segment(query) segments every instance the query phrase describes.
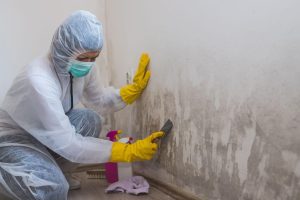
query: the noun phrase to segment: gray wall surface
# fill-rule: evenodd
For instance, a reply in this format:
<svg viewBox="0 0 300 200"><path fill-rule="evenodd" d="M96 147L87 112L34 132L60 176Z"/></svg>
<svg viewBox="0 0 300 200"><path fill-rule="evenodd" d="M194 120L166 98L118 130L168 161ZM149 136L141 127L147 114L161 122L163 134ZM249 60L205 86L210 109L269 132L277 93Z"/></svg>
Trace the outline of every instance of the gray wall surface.
<svg viewBox="0 0 300 200"><path fill-rule="evenodd" d="M141 99L128 108L115 114L114 119L116 128L122 129L129 134L133 134L136 139L146 137L150 132L158 130L165 120L169 118L176 124L171 135L163 140L158 155L151 161L134 164L135 170L194 194L204 199L217 200L300 200L300 36L300 2L296 0L229 0L225 1L213 0L168 0L129 0L125 1L109 0L106 4L106 31L108 50L108 61L111 68L112 84L119 87L125 84L126 72L131 72L136 66L141 52L148 52L152 58L150 66L152 73L151 80Z"/></svg>

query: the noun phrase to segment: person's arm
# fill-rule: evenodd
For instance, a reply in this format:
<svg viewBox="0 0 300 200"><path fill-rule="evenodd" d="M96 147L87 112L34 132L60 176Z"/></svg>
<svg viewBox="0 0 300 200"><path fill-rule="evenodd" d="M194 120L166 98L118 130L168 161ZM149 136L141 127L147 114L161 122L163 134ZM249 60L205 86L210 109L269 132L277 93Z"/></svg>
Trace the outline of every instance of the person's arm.
<svg viewBox="0 0 300 200"><path fill-rule="evenodd" d="M143 53L140 58L138 66L132 84L125 85L119 89L116 89L112 87L102 88L99 80L96 66L91 72L90 77L84 91L82 102L85 106L90 107L94 110L98 111L99 114L104 114L117 111L123 108L128 104L132 104L134 102L139 98L146 87L150 78L151 74L147 68L150 61L149 54Z"/></svg>
<svg viewBox="0 0 300 200"><path fill-rule="evenodd" d="M82 103L87 107L92 109L96 111L100 114L102 115L118 111L122 109L126 106L126 104L122 99L120 95L120 90L113 87L103 87L99 79L97 67L93 67L92 71L91 71L84 89L83 96L81 100Z"/></svg>
<svg viewBox="0 0 300 200"><path fill-rule="evenodd" d="M164 133L160 131L161 132L155 132L153 133L149 136L141 140L137 140L132 144L126 144L118 142L114 142L112 146L112 148L110 160L112 162L133 162L138 161L151 160L156 152L157 152L158 146L158 144L154 141L158 138L163 137Z"/></svg>
<svg viewBox="0 0 300 200"><path fill-rule="evenodd" d="M22 128L29 133L47 147L63 157L73 162L80 163L103 163L108 161L111 155L112 142L90 137L84 137L76 132L69 119L65 114L60 99L60 94L58 86L52 81L44 77L38 76L31 76L33 77L20 79L14 85L15 90L12 90L7 94L5 102L5 109L13 120Z"/></svg>

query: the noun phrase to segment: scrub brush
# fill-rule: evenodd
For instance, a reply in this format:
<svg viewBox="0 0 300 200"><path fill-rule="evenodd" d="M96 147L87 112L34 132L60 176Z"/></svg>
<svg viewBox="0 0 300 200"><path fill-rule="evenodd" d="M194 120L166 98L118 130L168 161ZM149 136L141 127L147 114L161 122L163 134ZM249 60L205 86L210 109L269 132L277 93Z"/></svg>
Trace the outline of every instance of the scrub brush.
<svg viewBox="0 0 300 200"><path fill-rule="evenodd" d="M105 169L97 169L93 170L90 170L86 171L87 177L89 179L106 179L105 174Z"/></svg>

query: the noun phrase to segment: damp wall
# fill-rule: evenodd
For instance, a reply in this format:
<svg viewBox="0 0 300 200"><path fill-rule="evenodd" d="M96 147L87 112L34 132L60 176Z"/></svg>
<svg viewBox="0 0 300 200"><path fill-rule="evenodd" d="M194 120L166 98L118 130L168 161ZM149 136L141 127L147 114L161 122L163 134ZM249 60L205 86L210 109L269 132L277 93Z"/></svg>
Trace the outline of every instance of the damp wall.
<svg viewBox="0 0 300 200"><path fill-rule="evenodd" d="M150 82L141 99L113 116L113 126L136 138L143 138L153 131L158 130L165 120L169 118L173 121L175 126L172 133L162 141L158 155L151 161L134 164L134 171L141 173L207 200L300 200L300 55L300 17L299 10L300 2L295 0L246 0L242 1L196 0L181 1L177 0L130 0L124 1L110 0L106 2L108 61L111 68L112 85L119 87L126 83L126 72L130 73L136 68L140 52L148 52L151 57L150 67L152 74Z"/></svg>

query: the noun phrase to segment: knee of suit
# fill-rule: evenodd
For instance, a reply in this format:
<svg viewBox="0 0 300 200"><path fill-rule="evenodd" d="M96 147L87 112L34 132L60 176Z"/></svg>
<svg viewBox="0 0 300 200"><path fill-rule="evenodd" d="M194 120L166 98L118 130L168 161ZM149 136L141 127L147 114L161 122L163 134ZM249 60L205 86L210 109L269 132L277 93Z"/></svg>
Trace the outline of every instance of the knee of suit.
<svg viewBox="0 0 300 200"><path fill-rule="evenodd" d="M95 128L94 135L93 133L92 137L98 138L102 129L103 119L103 117L99 116L96 112L91 110L87 110L87 116L89 123L89 125L94 127Z"/></svg>

